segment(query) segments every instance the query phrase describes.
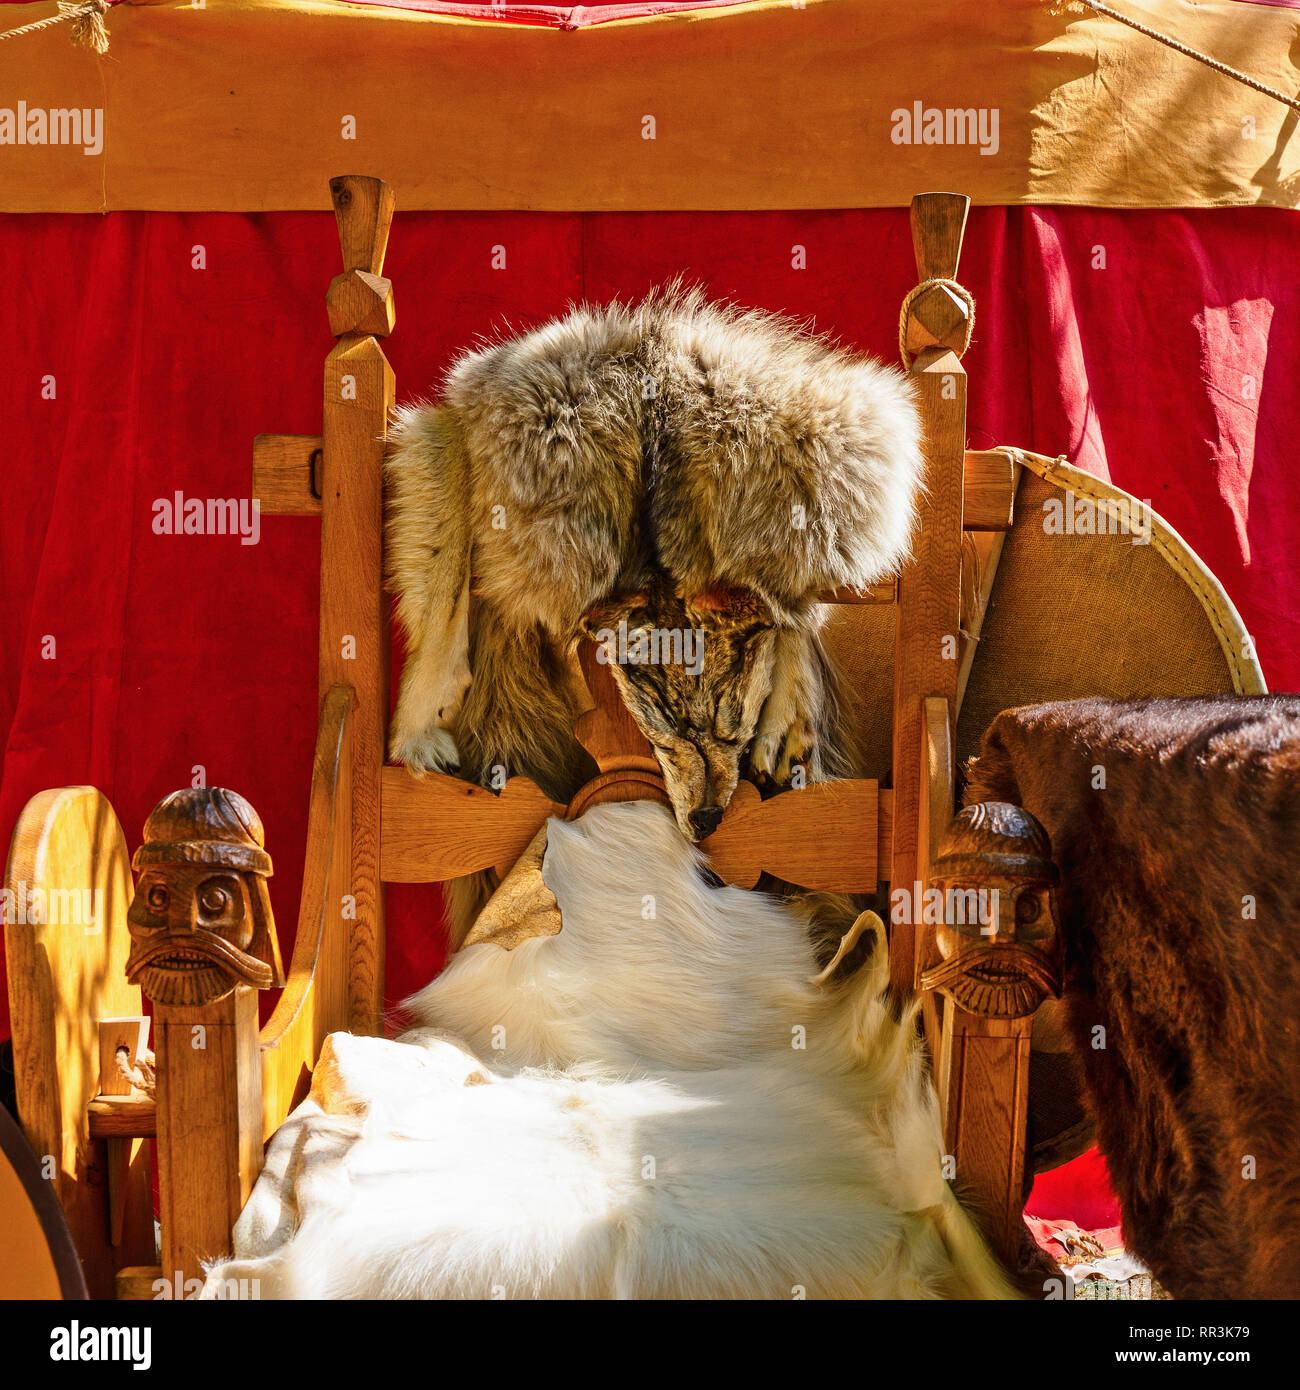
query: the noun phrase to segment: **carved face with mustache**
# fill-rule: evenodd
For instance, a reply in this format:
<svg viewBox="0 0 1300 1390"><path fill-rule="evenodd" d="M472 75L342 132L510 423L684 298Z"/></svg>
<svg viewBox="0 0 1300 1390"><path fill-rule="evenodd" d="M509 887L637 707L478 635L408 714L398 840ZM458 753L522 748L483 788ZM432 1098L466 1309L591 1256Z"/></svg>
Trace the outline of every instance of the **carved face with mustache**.
<svg viewBox="0 0 1300 1390"><path fill-rule="evenodd" d="M262 826L245 799L221 788L201 788L175 793L157 806L145 825L145 840L133 862L140 875L128 918L132 942L126 973L155 1003L195 1006L217 1000L241 983L262 989L283 982L266 881L272 865L262 846Z"/></svg>
<svg viewBox="0 0 1300 1390"><path fill-rule="evenodd" d="M1032 815L1011 803L987 802L967 807L954 819L940 846L929 881L944 894L943 920L935 927L930 967L921 974L922 987L940 992L965 1011L987 1018L1022 1018L1033 1014L1044 999L1060 995L1061 979L1055 888L1059 873L1051 859L1047 834Z"/></svg>

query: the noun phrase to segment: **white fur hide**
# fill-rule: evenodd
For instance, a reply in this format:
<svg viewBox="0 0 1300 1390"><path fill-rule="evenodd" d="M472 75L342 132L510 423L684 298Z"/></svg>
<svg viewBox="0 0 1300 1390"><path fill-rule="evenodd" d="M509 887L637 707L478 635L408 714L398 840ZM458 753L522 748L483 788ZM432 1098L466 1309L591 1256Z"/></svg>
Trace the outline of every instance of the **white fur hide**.
<svg viewBox="0 0 1300 1390"><path fill-rule="evenodd" d="M909 1016L899 1025L881 1001L885 950L847 986L819 987L803 923L792 909L762 894L708 886L666 809L641 802L596 807L574 824L550 821L543 874L562 911L563 930L504 950L490 942L468 947L408 1005L422 1026L395 1042L335 1035L330 1041L331 1083L318 1086L272 1142L266 1175L236 1228L236 1256L210 1270L209 1295L226 1280L257 1279L259 1297L588 1298L1001 1297L1009 1292L993 1261L941 1177L938 1111Z"/></svg>

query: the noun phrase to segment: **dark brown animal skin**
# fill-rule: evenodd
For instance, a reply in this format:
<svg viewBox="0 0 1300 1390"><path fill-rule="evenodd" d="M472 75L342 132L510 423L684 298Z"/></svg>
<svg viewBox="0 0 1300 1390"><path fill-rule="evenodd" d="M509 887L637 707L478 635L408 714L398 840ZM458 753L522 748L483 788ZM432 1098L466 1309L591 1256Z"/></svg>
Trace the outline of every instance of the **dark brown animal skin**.
<svg viewBox="0 0 1300 1390"><path fill-rule="evenodd" d="M1060 898L1070 1024L1122 1213L1127 1243L1176 1298L1300 1298L1300 1024L1300 696L1065 702L1003 712L989 728L980 757L969 765L965 801L1008 800L1029 809L1047 828L1062 875ZM1104 1027L1104 1046L1094 1046L1095 1026Z"/></svg>

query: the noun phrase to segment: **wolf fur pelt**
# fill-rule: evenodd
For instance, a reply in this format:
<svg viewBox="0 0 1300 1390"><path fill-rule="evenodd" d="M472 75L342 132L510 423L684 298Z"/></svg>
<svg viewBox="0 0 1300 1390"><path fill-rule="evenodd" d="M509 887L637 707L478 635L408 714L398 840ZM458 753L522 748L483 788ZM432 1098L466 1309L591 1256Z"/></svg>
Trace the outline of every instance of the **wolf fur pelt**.
<svg viewBox="0 0 1300 1390"><path fill-rule="evenodd" d="M273 1139L266 1170L235 1230L235 1257L210 1269L209 1294L256 1279L259 1297L580 1298L1007 1297L1010 1289L942 1175L937 1107L910 1013L899 1019L883 998L888 968L882 941L867 968L845 984L819 985L800 911L762 893L708 886L695 851L660 805L640 802L595 807L576 822L549 821L539 893L553 892L563 926L505 949L488 941L470 944L407 1006L422 1026L396 1042L336 1035L327 1042L311 1095Z"/></svg>
<svg viewBox="0 0 1300 1390"><path fill-rule="evenodd" d="M908 382L898 371L833 347L772 316L707 302L699 293L673 290L634 306L582 307L531 332L470 352L451 367L440 404L398 411L388 461L390 578L409 649L392 730L391 755L414 771L460 769L474 781L499 786L502 775L528 774L555 800L565 802L597 769L572 736L571 721L585 701L572 659L579 636L638 626L704 632L704 670L697 673L698 709L686 713L661 688L662 666L614 664L614 676L661 763L679 825L694 840L713 828L742 769L761 783L787 784L798 764L809 781L838 771L833 730L835 703L816 636L824 610L812 601L819 590L865 586L896 570L908 549L921 470L918 418ZM470 575L478 585L473 624L469 620Z"/></svg>
<svg viewBox="0 0 1300 1390"><path fill-rule="evenodd" d="M1300 696L1136 700L1084 700L1006 711L995 720L970 771L965 801L1004 800L1022 804L1044 823L1062 876L1060 893L1068 1018L1122 1214L1127 1243L1171 1293L1182 1298L1300 1298L1300 1187L1300 1126L1296 1115L1300 1076Z"/></svg>

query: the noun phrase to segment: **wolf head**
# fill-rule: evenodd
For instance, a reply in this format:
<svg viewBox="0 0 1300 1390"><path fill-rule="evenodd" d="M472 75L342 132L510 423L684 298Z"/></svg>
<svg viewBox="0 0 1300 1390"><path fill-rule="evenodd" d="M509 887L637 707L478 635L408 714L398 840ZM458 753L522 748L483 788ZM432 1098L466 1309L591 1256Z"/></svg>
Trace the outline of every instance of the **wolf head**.
<svg viewBox="0 0 1300 1390"><path fill-rule="evenodd" d="M597 605L584 617L584 631L603 646L600 658L610 666L617 686L636 724L653 747L680 830L695 842L716 830L739 778L742 759L754 735L759 716L771 688L775 632L773 613L759 597L745 591L721 589L683 599L668 592L615 596Z"/></svg>

